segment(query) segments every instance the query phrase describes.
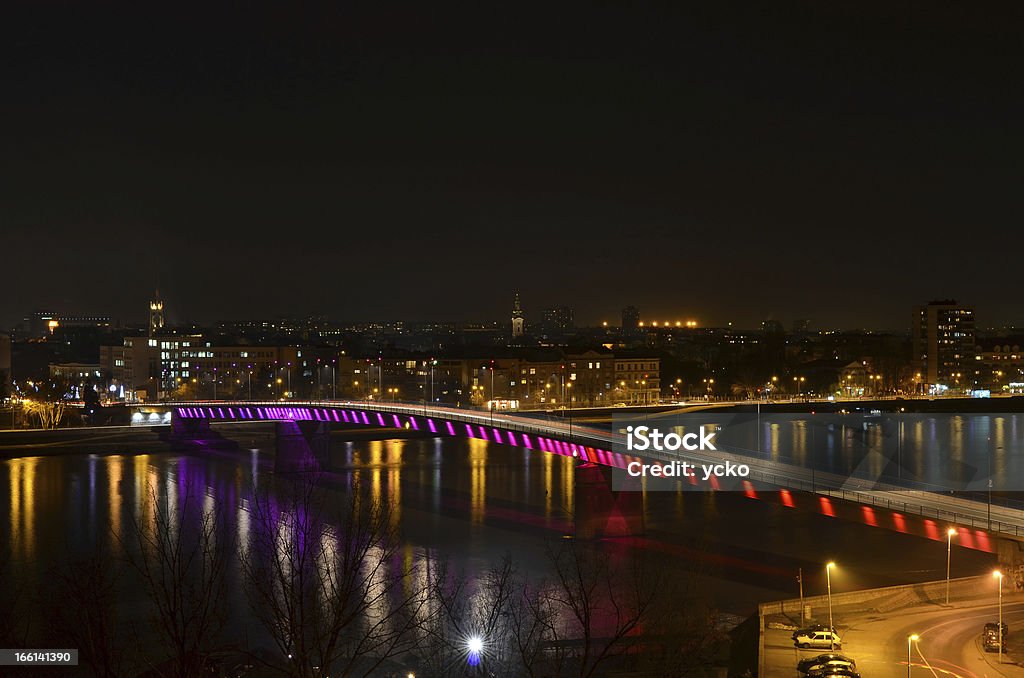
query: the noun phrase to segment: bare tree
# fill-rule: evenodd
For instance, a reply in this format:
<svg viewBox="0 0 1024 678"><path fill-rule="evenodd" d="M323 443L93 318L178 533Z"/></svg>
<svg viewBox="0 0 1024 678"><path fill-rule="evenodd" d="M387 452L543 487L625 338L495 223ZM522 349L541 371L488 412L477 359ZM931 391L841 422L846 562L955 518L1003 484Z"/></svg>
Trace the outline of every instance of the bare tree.
<svg viewBox="0 0 1024 678"><path fill-rule="evenodd" d="M28 383L22 393L22 407L28 420L37 419L41 428L46 429L53 429L59 426L64 417L70 385L65 379L49 379L44 381Z"/></svg>
<svg viewBox="0 0 1024 678"><path fill-rule="evenodd" d="M29 640L31 628L31 618L24 606L31 602L25 600L24 587L17 585L16 573L11 572L11 554L4 545L0 545L0 581L6 582L4 586L0 586L0 610L4 610L5 614L0 614L0 642L5 647L30 647Z"/></svg>
<svg viewBox="0 0 1024 678"><path fill-rule="evenodd" d="M159 495L155 486L148 487L153 518L140 520L133 517L129 538L134 540L124 548L128 562L139 576L152 605L152 626L162 640L169 658L153 667L158 674L183 677L199 675L211 664L211 652L217 649L225 619L225 571L233 550L228 530L223 529L220 510L213 500L204 501L195 495L191 483L186 483L183 492L175 497Z"/></svg>
<svg viewBox="0 0 1024 678"><path fill-rule="evenodd" d="M592 676L603 663L626 652L634 645L632 636L641 629L643 621L648 617L659 594L655 569L646 567L645 559L630 556L620 565L614 565L607 551L596 545L573 539L561 541L547 550L554 572L553 581L544 594L558 620L553 626L554 631L553 644L563 646L562 651L571 648L567 660L572 672L582 676Z"/></svg>
<svg viewBox="0 0 1024 678"><path fill-rule="evenodd" d="M453 574L446 562L434 564L430 579L430 613L423 617L423 628L421 671L432 676L472 675L479 671L491 676L513 676L522 674L522 662L516 643L513 609L516 597L527 584L514 569L511 555L507 555L475 581L468 578L465 573Z"/></svg>
<svg viewBox="0 0 1024 678"><path fill-rule="evenodd" d="M400 553L390 507L381 500L362 496L358 484L342 500L319 487L317 475L310 474L295 481L289 479L254 495L250 504L254 527L250 544L242 544L240 560L251 606L281 652L283 670L295 676L344 675L371 675L387 661L415 647L416 629L426 605L427 587L415 569Z"/></svg>
<svg viewBox="0 0 1024 678"><path fill-rule="evenodd" d="M46 589L45 608L47 612L47 633L52 641L51 646L71 646L79 649L81 662L89 667L94 675L106 678L124 675L126 671L124 649L118 638L115 602L118 596L117 577L114 564L97 552L87 557L69 561L53 569L50 573Z"/></svg>
<svg viewBox="0 0 1024 678"><path fill-rule="evenodd" d="M564 675L569 653L566 645L556 642L559 637L559 611L549 595L545 585L522 580L510 603L511 639L524 675L531 676Z"/></svg>
<svg viewBox="0 0 1024 678"><path fill-rule="evenodd" d="M646 671L648 675L679 675L712 659L713 645L707 642L711 619L709 609L689 576L669 569L653 555L630 549L610 555L605 545L566 539L547 545L551 572L549 578L533 580L518 575L509 555L475 580L451 574L446 564L437 565L431 578L431 614L426 617L422 662L416 675L443 676L469 675L510 676L590 676L608 670ZM469 649L475 639L479 644L478 657Z"/></svg>

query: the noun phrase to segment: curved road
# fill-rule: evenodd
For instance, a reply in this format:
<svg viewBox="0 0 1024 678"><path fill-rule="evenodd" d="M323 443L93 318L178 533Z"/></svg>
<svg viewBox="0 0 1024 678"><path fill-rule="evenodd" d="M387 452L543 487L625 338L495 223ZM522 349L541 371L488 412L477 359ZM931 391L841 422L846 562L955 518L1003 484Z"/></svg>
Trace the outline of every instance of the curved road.
<svg viewBox="0 0 1024 678"><path fill-rule="evenodd" d="M1024 601L1003 599L1003 617L1009 628L1008 647L1009 655L1004 655L1004 665L997 665L998 653L985 653L979 641L985 623L998 620L998 609L995 603L958 607L919 607L911 610L888 613L867 613L836 621L844 642L841 652L857 661L859 671L866 678L904 678L908 677L907 662L908 636L917 633L921 639L911 647L910 678L994 678L1000 676L1024 678L1024 668L1010 662L1024 656ZM803 650L793 647L789 631L769 630L765 633L766 677L797 676L795 666L800 659L813 656L825 650Z"/></svg>

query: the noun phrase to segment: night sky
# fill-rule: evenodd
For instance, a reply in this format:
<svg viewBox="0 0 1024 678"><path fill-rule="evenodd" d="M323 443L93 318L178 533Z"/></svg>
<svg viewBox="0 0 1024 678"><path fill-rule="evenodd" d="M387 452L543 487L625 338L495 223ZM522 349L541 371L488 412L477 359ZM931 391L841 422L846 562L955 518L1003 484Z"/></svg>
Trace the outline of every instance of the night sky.
<svg viewBox="0 0 1024 678"><path fill-rule="evenodd" d="M754 326L764 319L812 318L814 326L905 328L912 305L947 296L976 305L981 326L1024 322L1021 307L1024 22L1019 4L861 2L705 3L338 2L334 6L148 3L8 3L0 20L0 238L5 286L0 298L0 327L38 308L99 313L143 323L146 301L158 280L172 322L322 313L333 319L495 319L508 317L514 290L520 291L528 314L548 305L571 304L579 322L618 321L621 306L637 304L645 318Z"/></svg>

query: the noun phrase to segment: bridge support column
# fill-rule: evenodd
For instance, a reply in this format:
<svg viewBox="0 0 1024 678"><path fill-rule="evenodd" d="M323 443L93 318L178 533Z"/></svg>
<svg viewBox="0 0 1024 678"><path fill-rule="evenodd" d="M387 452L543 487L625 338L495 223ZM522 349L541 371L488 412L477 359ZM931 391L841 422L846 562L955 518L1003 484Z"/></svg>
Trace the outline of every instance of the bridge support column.
<svg viewBox="0 0 1024 678"><path fill-rule="evenodd" d="M174 450L190 453L202 453L217 450L232 450L238 447L237 442L227 439L212 429L209 420L196 418L183 418L176 415L172 415L170 431L165 431L160 434L160 439L170 444Z"/></svg>
<svg viewBox="0 0 1024 678"><path fill-rule="evenodd" d="M999 567L1004 575L1004 592L1021 591L1024 587L1024 541L1004 538L997 538L997 554Z"/></svg>
<svg viewBox="0 0 1024 678"><path fill-rule="evenodd" d="M186 441L209 440L215 436L211 429L209 420L205 419L191 418L183 418L176 415L172 415L170 437L172 441Z"/></svg>
<svg viewBox="0 0 1024 678"><path fill-rule="evenodd" d="M575 535L581 539L596 539L608 537L637 536L644 534L643 495L638 481L634 489L612 490L612 468L591 463L583 463L575 467Z"/></svg>
<svg viewBox="0 0 1024 678"><path fill-rule="evenodd" d="M276 447L275 472L307 472L316 471L326 468L328 459L330 426L327 422L305 421L279 421L276 425Z"/></svg>

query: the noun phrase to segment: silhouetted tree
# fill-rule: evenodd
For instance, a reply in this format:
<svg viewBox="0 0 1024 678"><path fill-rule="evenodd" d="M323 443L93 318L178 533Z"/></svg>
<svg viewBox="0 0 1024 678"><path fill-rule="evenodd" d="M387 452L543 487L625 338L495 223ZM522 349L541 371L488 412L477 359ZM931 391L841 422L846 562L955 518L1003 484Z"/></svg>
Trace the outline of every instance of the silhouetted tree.
<svg viewBox="0 0 1024 678"><path fill-rule="evenodd" d="M229 531L221 528L221 510L214 501L204 505L203 499L195 495L191 483L187 483L177 496L160 496L155 486L149 486L149 499L152 509L152 519L133 517L129 534L132 543L125 545L126 559L139 576L152 606L151 624L164 644L169 659L154 668L159 674L184 677L200 675L210 664L210 653L219 648L220 634L225 621L225 570L234 548L227 538Z"/></svg>
<svg viewBox="0 0 1024 678"><path fill-rule="evenodd" d="M280 482L254 495L250 503L254 527L250 543L241 545L240 556L246 591L254 612L272 637L282 655L284 669L293 676L350 675L373 675L384 662L415 647L417 628L426 605L427 586L401 554L389 505L379 499L361 496L358 485L340 501L318 485L316 474Z"/></svg>
<svg viewBox="0 0 1024 678"><path fill-rule="evenodd" d="M49 647L78 647L80 663L89 667L93 675L104 677L114 677L126 674L125 647L118 637L116 609L115 603L118 598L117 577L114 563L105 558L98 551L87 558L71 560L51 570L45 590L40 592L45 602Z"/></svg>

